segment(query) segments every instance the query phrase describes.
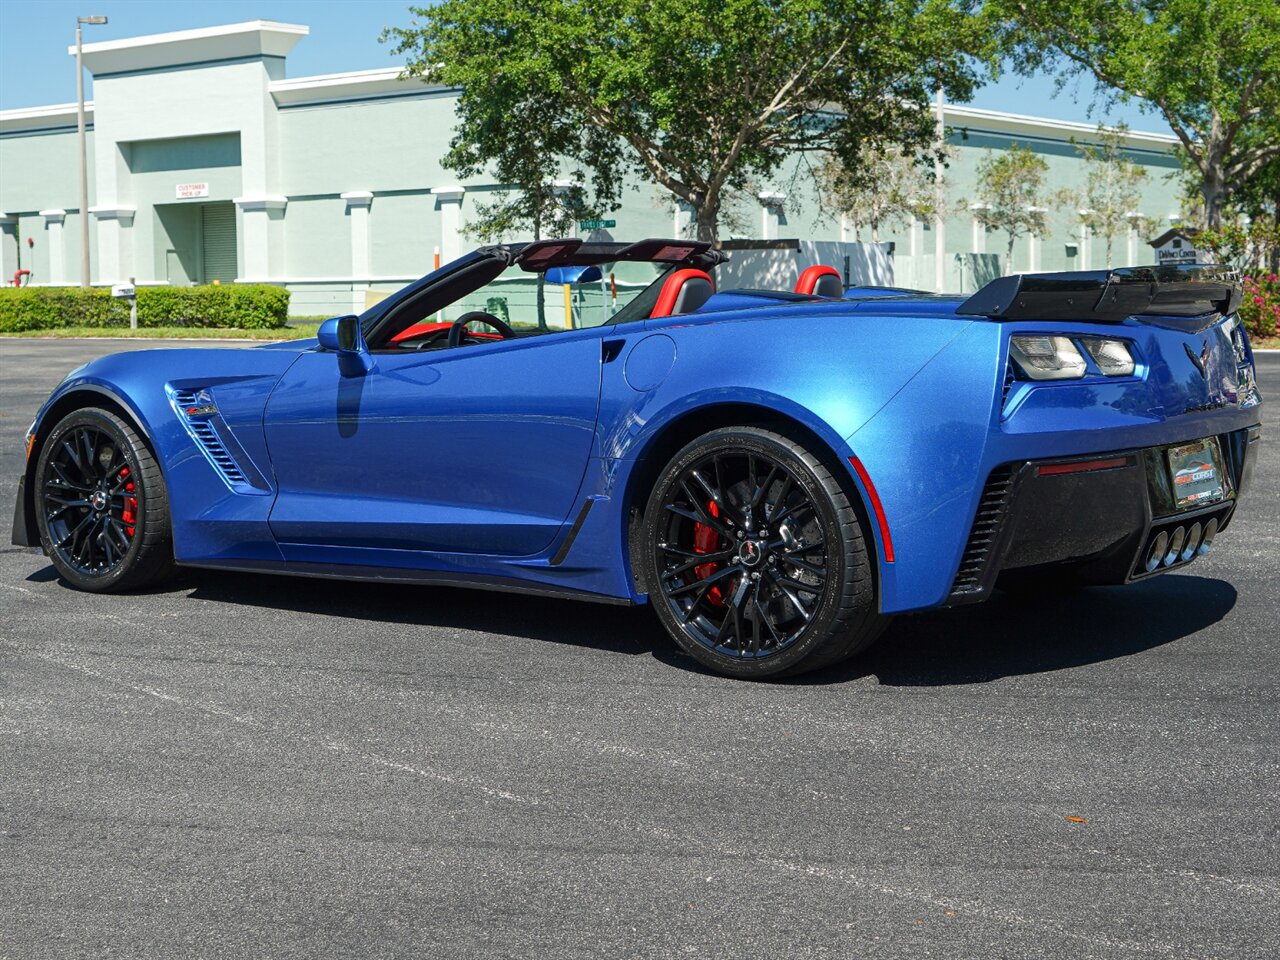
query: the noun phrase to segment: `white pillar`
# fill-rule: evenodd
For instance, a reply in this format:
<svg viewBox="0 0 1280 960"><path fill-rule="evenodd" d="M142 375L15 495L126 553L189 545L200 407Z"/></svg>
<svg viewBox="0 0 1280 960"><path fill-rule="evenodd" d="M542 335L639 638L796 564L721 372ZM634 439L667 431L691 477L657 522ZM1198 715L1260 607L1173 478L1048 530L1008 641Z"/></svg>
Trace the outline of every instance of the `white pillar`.
<svg viewBox="0 0 1280 960"><path fill-rule="evenodd" d="M979 217L980 212L989 209L989 204L979 202L970 204L969 209L971 213L971 247L973 253L986 253L986 229Z"/></svg>
<svg viewBox="0 0 1280 960"><path fill-rule="evenodd" d="M924 222L913 216L909 223L908 241L909 249L908 266L900 271L899 265L895 262L895 283L905 286L922 288L927 285L924 276L923 262L924 246Z"/></svg>
<svg viewBox="0 0 1280 960"><path fill-rule="evenodd" d="M369 220L373 194L368 191L351 191L339 195L346 203L346 213L349 218L352 286L351 291L351 312L362 313L366 299L364 294L369 288L369 281L371 274Z"/></svg>
<svg viewBox="0 0 1280 960"><path fill-rule="evenodd" d="M283 251L278 244L272 244L270 221L282 219L288 202L286 197L281 195L255 195L234 198L234 202L241 212L238 245L241 257L238 280L263 281L275 278L281 273L284 259Z"/></svg>
<svg viewBox="0 0 1280 960"><path fill-rule="evenodd" d="M1080 270L1091 270L1091 256L1090 245L1091 232L1087 222L1082 221L1079 228ZM1083 219L1092 212L1087 209L1081 209L1077 211Z"/></svg>
<svg viewBox="0 0 1280 960"><path fill-rule="evenodd" d="M693 219L693 207L684 200L676 199L673 215L673 238L680 239L692 238L694 234Z"/></svg>
<svg viewBox="0 0 1280 960"><path fill-rule="evenodd" d="M104 206L91 206L88 212L96 218L98 226L98 236L96 280L104 285L124 281L133 275L132 254L132 227L136 211L132 206Z"/></svg>
<svg viewBox="0 0 1280 960"><path fill-rule="evenodd" d="M437 208L440 212L441 236L441 259L442 265L457 259L461 254L461 207L466 188L457 185L433 188L432 193L436 198Z"/></svg>
<svg viewBox="0 0 1280 960"><path fill-rule="evenodd" d="M356 283L367 282L371 274L370 257L369 217L373 194L368 191L352 191L339 195L346 203L346 212L350 219L351 263L351 274Z"/></svg>
<svg viewBox="0 0 1280 960"><path fill-rule="evenodd" d="M756 194L762 206L761 239L777 239L778 235L779 221L783 211L782 206L786 199L786 194L774 191L767 191Z"/></svg>
<svg viewBox="0 0 1280 960"><path fill-rule="evenodd" d="M1038 272L1041 268L1041 239L1035 232L1029 232L1028 237L1028 272ZM1026 208L1028 212L1034 214L1042 214L1046 212L1046 208L1031 205Z"/></svg>
<svg viewBox="0 0 1280 960"><path fill-rule="evenodd" d="M39 215L44 218L49 252L49 275L46 279L50 284L63 285L68 281L65 272L65 245L63 230L66 214L65 209L40 210Z"/></svg>
<svg viewBox="0 0 1280 960"><path fill-rule="evenodd" d="M8 285L12 280L13 275L17 268L16 258L17 216L4 213L0 213L0 285Z"/></svg>

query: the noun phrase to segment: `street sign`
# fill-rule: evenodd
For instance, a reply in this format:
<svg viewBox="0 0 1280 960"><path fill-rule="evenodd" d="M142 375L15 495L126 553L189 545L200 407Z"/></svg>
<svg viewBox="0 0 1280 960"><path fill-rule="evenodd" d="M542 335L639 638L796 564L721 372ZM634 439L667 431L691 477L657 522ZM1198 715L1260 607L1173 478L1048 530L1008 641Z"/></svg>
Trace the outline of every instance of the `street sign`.
<svg viewBox="0 0 1280 960"><path fill-rule="evenodd" d="M617 223L616 219L593 219L589 220L580 220L578 224L580 230L612 229L616 227Z"/></svg>

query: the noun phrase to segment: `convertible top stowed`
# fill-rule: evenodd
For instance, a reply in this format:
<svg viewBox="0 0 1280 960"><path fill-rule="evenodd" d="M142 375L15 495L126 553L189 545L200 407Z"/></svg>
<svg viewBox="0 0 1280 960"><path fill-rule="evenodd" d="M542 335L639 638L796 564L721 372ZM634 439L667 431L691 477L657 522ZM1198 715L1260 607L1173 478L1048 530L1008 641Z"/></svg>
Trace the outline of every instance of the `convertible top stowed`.
<svg viewBox="0 0 1280 960"><path fill-rule="evenodd" d="M504 244L481 248L476 253L498 256L509 264L518 264L529 272L540 272L557 266L588 266L621 261L648 262L693 266L704 269L729 259L725 254L712 248L709 242L696 240L651 238L630 243L608 242L587 242L577 238L559 238L522 243Z"/></svg>

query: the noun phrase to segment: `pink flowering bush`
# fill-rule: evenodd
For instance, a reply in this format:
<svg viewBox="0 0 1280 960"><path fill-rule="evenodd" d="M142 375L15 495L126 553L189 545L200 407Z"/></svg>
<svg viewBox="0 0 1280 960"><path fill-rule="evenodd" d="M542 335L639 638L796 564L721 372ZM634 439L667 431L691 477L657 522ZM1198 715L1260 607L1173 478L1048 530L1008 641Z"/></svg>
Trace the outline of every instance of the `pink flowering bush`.
<svg viewBox="0 0 1280 960"><path fill-rule="evenodd" d="M1280 274L1270 273L1244 278L1244 294L1238 314L1244 322L1250 337L1274 337L1280 327Z"/></svg>

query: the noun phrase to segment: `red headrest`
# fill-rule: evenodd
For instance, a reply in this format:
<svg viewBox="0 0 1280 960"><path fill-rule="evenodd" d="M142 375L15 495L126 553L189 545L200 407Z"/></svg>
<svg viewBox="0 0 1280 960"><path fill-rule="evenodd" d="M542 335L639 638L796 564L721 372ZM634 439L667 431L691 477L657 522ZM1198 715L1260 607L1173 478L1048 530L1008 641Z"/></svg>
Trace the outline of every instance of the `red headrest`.
<svg viewBox="0 0 1280 960"><path fill-rule="evenodd" d="M656 304L650 315L652 319L688 313L703 305L714 292L714 283L711 277L704 271L692 268L685 268L673 272L665 281Z"/></svg>
<svg viewBox="0 0 1280 960"><path fill-rule="evenodd" d="M825 265L815 265L806 269L800 276L795 289L795 293L839 299L844 295L844 285L840 274L835 268Z"/></svg>

